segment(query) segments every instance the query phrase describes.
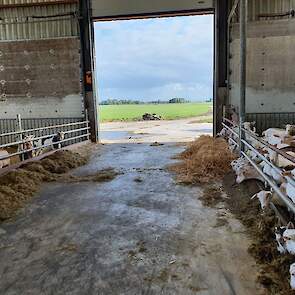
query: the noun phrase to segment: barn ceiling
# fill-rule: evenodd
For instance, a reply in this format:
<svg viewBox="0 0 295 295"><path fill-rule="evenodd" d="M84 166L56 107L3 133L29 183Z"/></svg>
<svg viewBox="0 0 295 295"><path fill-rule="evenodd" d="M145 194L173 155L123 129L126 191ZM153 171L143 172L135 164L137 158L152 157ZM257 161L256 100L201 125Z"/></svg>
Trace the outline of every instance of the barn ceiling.
<svg viewBox="0 0 295 295"><path fill-rule="evenodd" d="M169 13L180 13L192 11L209 11L213 9L213 0L204 0L202 1L194 0L131 0L91 0L92 4L92 15L94 19L105 18L109 18L135 16L154 14L155 15Z"/></svg>

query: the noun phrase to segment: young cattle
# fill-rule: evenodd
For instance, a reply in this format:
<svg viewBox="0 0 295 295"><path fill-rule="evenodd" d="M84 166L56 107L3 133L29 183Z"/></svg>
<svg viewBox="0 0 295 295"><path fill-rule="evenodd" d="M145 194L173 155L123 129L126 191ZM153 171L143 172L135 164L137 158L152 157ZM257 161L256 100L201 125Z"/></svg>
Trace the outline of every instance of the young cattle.
<svg viewBox="0 0 295 295"><path fill-rule="evenodd" d="M277 250L282 254L284 254L288 252L291 253L292 251L292 247L285 242L288 240L289 240L288 237L290 235L290 231L294 231L294 226L292 222L290 222L285 226L275 227L275 234L277 245ZM289 230L289 234L288 232Z"/></svg>
<svg viewBox="0 0 295 295"><path fill-rule="evenodd" d="M286 229L283 233L283 238L287 252L294 255L295 253L295 232L294 225L291 223L289 223Z"/></svg>
<svg viewBox="0 0 295 295"><path fill-rule="evenodd" d="M251 197L251 199L253 199L258 198L261 206L261 209L264 210L268 208L269 208L271 199L272 193L271 191L260 191Z"/></svg>
<svg viewBox="0 0 295 295"><path fill-rule="evenodd" d="M46 138L42 140L42 145L46 145L51 146L52 149L60 149L61 147L61 143L59 143L59 142L64 140L65 136L65 133L63 132L58 132L57 134L49 138Z"/></svg>
<svg viewBox="0 0 295 295"><path fill-rule="evenodd" d="M287 228L286 226L282 226L280 227L275 227L275 234L277 245L277 249L280 253L281 254L285 254L287 251L284 239L283 240L283 235L285 231Z"/></svg>
<svg viewBox="0 0 295 295"><path fill-rule="evenodd" d="M34 146L33 139L34 141L34 135L27 135L26 137L25 135L23 146L24 151L25 151L23 155L24 155L24 160L26 160L30 159L34 157L34 151L32 150ZM20 157L21 159L21 154Z"/></svg>
<svg viewBox="0 0 295 295"><path fill-rule="evenodd" d="M6 167L10 165L10 160L9 158L5 158L7 159L0 160L0 169ZM0 150L0 159L9 155L9 153L5 150Z"/></svg>
<svg viewBox="0 0 295 295"><path fill-rule="evenodd" d="M265 181L264 179L252 165L250 164L244 166L237 171L237 175L236 182L238 184L240 184L245 181L248 180L254 179L259 180L264 183Z"/></svg>

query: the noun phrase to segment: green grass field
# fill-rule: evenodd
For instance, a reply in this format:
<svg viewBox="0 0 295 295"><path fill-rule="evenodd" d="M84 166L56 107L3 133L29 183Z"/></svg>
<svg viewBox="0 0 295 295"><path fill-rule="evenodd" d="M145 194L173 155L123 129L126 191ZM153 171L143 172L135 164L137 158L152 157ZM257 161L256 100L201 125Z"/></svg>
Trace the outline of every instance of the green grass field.
<svg viewBox="0 0 295 295"><path fill-rule="evenodd" d="M162 116L162 118L168 120L184 118L197 117L204 114L208 113L212 108L212 103L189 103L185 104L154 104L132 105L104 105L100 106L100 119L102 122L115 121L129 121L140 120L145 112L146 113L156 114Z"/></svg>

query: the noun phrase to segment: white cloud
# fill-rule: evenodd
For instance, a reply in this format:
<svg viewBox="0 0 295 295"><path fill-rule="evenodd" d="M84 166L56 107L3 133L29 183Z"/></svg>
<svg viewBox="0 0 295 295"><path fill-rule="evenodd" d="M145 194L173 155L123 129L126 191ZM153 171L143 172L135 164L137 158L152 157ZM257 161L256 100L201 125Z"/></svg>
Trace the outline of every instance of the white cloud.
<svg viewBox="0 0 295 295"><path fill-rule="evenodd" d="M181 17L162 19L139 20L97 23L95 27L98 83L101 100L111 97L153 100L154 99L166 99L177 96L198 100L212 97L213 79L213 16L196 16L192 17Z"/></svg>

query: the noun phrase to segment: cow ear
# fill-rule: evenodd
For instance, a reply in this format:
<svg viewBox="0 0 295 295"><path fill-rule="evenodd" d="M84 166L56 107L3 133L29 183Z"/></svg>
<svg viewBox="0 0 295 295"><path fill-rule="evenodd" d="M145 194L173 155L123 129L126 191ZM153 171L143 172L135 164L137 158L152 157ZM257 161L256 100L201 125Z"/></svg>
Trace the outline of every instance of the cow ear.
<svg viewBox="0 0 295 295"><path fill-rule="evenodd" d="M293 223L291 222L289 222L287 226L287 229L294 229L295 228Z"/></svg>
<svg viewBox="0 0 295 295"><path fill-rule="evenodd" d="M255 199L257 196L257 194L254 194L251 198L251 200Z"/></svg>
<svg viewBox="0 0 295 295"><path fill-rule="evenodd" d="M272 194L272 192L267 192L266 198L267 196L267 198L271 198Z"/></svg>

